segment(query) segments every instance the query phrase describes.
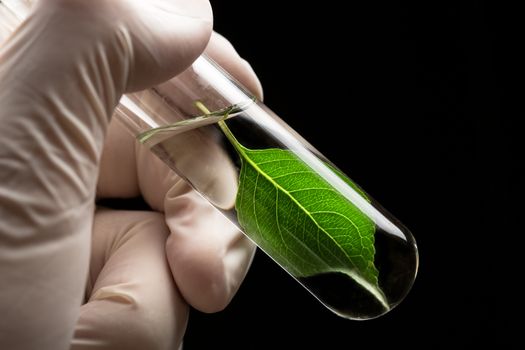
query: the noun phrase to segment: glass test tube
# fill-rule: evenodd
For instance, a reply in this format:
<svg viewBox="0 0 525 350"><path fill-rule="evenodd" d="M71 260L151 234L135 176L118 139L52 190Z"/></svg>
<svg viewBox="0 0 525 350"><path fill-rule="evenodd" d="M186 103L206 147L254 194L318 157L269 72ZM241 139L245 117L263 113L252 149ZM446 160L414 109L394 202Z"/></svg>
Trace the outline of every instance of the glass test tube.
<svg viewBox="0 0 525 350"><path fill-rule="evenodd" d="M415 241L409 231L311 145L209 58L201 56L185 72L165 83L144 91L123 96L114 115L132 134L237 226L249 238L329 309L342 317L353 319L369 319L382 315L400 303L412 286L418 267L418 253ZM26 5L31 1L12 1L8 2ZM5 1L0 1L0 7L10 5Z"/></svg>

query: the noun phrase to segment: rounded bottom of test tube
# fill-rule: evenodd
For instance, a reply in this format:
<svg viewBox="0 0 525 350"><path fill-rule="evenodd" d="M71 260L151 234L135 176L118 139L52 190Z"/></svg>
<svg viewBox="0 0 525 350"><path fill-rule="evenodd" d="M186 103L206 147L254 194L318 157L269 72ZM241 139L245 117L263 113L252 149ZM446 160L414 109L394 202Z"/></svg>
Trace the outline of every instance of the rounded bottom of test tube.
<svg viewBox="0 0 525 350"><path fill-rule="evenodd" d="M337 272L324 273L311 276L298 278L299 282L305 286L323 305L336 314L344 318L356 320L364 320L376 318L390 311L402 301L409 291L416 277L418 266L418 254L417 247L409 231L404 229L404 237L394 236L378 228L375 237L376 259L375 264L379 271L378 284L386 299L388 305L385 305L377 298L360 284L346 274Z"/></svg>

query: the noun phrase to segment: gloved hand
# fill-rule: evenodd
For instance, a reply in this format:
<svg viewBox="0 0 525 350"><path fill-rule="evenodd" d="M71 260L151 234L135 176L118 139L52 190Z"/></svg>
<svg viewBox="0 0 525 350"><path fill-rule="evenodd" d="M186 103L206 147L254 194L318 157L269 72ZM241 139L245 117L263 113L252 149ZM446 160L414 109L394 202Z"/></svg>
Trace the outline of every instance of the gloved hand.
<svg viewBox="0 0 525 350"><path fill-rule="evenodd" d="M72 348L151 349L173 349L181 343L187 320L188 304L207 312L221 310L229 301L242 281L255 249L233 226L147 151L143 149L115 123L107 124L122 93L141 89L165 80L185 69L206 47L211 31L211 12L207 1L183 0L99 0L40 0L26 20L0 49L0 349L59 349ZM255 75L224 39L214 35L207 52L256 94L262 93ZM141 194L156 212L137 212L95 209L95 196L132 197Z"/></svg>

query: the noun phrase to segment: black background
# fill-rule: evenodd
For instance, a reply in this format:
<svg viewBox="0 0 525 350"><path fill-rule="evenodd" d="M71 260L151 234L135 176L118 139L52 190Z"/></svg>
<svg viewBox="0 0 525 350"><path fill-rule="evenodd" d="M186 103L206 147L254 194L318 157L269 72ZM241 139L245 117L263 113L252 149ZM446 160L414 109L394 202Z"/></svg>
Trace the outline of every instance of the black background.
<svg viewBox="0 0 525 350"><path fill-rule="evenodd" d="M243 57L250 61L263 83L266 103L293 127L413 231L420 249L420 266L418 278L410 294L400 306L377 320L358 322L341 319L329 312L280 268L259 252L247 277L233 301L223 312L209 315L192 310L184 349L324 349L378 347L427 348L463 348L478 344L507 348L517 347L522 294L522 274L518 270L519 245L515 242L522 237L520 209L523 157L516 151L521 131L515 119L524 109L514 109L522 99L513 86L524 83L517 75L517 53L523 43L516 36L515 10L501 5L471 1L284 2L275 0L257 1L212 1L215 14L215 29L231 40Z"/></svg>

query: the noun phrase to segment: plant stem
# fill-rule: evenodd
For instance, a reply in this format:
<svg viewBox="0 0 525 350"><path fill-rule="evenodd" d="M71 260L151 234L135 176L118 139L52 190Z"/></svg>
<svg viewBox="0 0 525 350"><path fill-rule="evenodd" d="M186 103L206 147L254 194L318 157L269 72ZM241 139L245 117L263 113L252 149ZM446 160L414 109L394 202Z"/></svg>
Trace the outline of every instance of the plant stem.
<svg viewBox="0 0 525 350"><path fill-rule="evenodd" d="M226 124L224 120L228 117L230 111L226 111L224 115L222 120L220 120L217 122L222 131L231 143L239 152L243 153L243 150L239 148L240 144L239 143L231 131ZM211 113L207 107L200 101L195 101L195 105L203 114L208 115Z"/></svg>

